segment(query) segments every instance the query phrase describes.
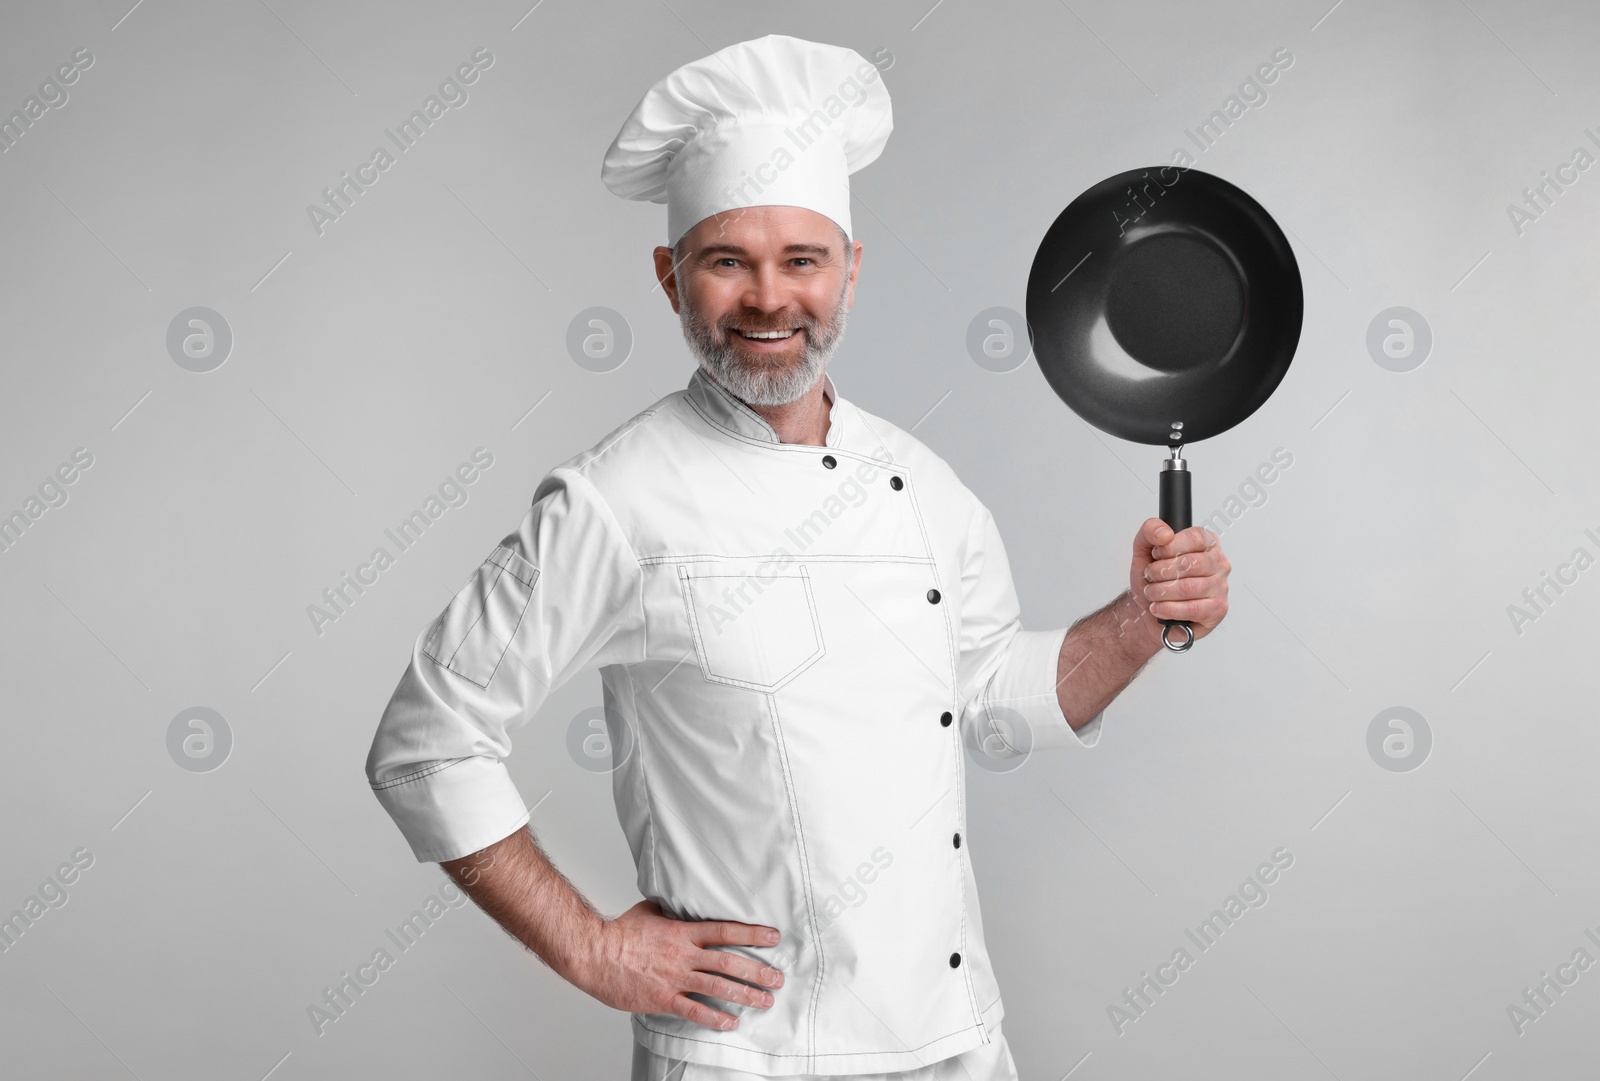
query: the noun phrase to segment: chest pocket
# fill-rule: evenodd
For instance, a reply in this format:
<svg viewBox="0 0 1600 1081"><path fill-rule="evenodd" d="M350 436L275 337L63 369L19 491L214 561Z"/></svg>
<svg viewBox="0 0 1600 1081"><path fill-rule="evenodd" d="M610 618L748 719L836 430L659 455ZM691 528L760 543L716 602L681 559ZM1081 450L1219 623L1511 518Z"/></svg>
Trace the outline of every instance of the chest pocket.
<svg viewBox="0 0 1600 1081"><path fill-rule="evenodd" d="M697 657L705 676L713 681L765 692L777 691L824 655L825 647L807 567L768 561L722 561L678 564L677 572Z"/></svg>

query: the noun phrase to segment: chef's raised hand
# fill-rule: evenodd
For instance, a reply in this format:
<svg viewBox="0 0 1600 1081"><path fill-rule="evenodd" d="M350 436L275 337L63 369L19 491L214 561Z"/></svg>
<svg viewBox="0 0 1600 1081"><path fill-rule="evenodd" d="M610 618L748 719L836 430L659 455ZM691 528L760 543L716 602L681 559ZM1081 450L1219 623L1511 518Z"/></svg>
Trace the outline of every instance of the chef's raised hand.
<svg viewBox="0 0 1600 1081"><path fill-rule="evenodd" d="M1130 590L1142 614L1141 621L1159 650L1162 627L1161 620L1189 621L1195 639L1206 637L1227 614L1228 576L1232 566L1222 551L1218 535L1202 527L1194 525L1175 534L1160 518L1152 517L1143 523L1135 539L1130 574Z"/></svg>
<svg viewBox="0 0 1600 1081"><path fill-rule="evenodd" d="M581 989L607 1005L626 1012L676 1015L713 1029L733 1029L739 1019L686 996L689 991L766 1010L774 1003L773 994L740 980L776 989L783 984L782 972L736 953L705 948L716 945L772 946L780 940L775 928L732 921L680 921L663 915L655 902L646 898L616 918L600 924L584 962L569 979Z"/></svg>

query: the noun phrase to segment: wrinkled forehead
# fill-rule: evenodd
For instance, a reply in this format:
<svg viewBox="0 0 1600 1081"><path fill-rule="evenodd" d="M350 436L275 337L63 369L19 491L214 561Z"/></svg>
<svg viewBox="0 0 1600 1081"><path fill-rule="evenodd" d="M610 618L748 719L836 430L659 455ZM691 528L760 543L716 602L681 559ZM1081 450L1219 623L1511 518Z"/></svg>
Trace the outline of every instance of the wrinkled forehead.
<svg viewBox="0 0 1600 1081"><path fill-rule="evenodd" d="M705 251L715 247L737 249L747 254L779 255L790 249L804 247L840 255L850 246L846 229L830 217L805 207L782 205L761 205L723 211L700 220L680 240L677 246L680 251Z"/></svg>

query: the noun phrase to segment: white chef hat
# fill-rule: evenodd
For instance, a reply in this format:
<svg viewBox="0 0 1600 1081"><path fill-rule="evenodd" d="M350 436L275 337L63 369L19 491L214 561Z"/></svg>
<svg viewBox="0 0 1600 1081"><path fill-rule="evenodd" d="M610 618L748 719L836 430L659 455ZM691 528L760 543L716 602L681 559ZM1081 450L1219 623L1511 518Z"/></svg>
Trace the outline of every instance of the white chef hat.
<svg viewBox="0 0 1600 1081"><path fill-rule="evenodd" d="M877 159L893 127L890 99L877 68L852 49L773 34L729 46L678 68L650 88L621 127L604 158L600 177L610 191L624 198L668 203L668 246L703 219L726 210L759 205L793 205L829 216L850 236L848 175Z"/></svg>

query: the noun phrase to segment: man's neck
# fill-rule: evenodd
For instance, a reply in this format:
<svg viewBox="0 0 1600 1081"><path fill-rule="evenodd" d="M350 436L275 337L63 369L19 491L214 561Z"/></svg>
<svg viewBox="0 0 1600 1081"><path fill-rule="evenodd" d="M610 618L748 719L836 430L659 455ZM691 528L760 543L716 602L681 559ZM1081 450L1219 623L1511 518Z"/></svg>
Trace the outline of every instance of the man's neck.
<svg viewBox="0 0 1600 1081"><path fill-rule="evenodd" d="M830 427L830 413L832 402L823 391L828 378L825 372L810 390L799 399L781 406L746 404L770 424L777 433L780 442L824 446Z"/></svg>

